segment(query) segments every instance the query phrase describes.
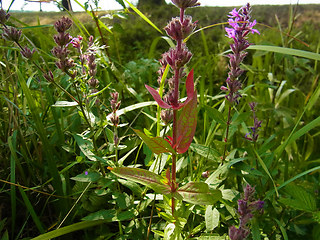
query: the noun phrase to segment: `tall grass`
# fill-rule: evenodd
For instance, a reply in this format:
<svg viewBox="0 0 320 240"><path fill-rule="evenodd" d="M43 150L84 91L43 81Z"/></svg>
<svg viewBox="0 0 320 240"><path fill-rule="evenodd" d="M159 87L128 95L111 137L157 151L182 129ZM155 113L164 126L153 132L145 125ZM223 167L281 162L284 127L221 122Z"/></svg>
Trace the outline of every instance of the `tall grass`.
<svg viewBox="0 0 320 240"><path fill-rule="evenodd" d="M97 78L99 82L99 93L87 98L88 90L85 80L73 84L69 77L55 67L55 59L50 52L54 45L53 37L55 33L52 25L30 25L26 22L19 22L20 15L10 19L7 25L20 27L24 35L22 43L37 49L33 61L23 59L16 44L1 39L0 50L0 110L0 177L1 185L0 238L5 239L47 239L63 236L67 239L147 239L160 239L170 235L170 229L166 228L166 223L175 220L169 215L170 197L158 195L148 188L131 181L115 177L106 167L133 166L165 174L170 159L169 155L155 155L147 145L142 142L131 129L142 129L147 136L163 136L171 129L157 118L157 108L145 89L144 84L155 86L159 55L173 43L148 23L147 19L160 29L174 14L174 7L170 7L143 14L146 19L127 11L115 12L112 19L100 18L84 24L75 14L69 13L75 24L70 32L72 36L82 35L87 43L89 35L95 35L96 47L108 43L108 49L96 48ZM194 69L196 87L198 91L198 121L196 134L189 150L177 159L177 178L182 185L192 181L203 182L221 191L222 197L216 204L207 206L180 203L176 210L181 213L181 230L183 239L226 239L229 226L238 225L237 200L241 198L244 183L248 183L255 187L258 198L265 201L264 213L254 217L251 223L252 239L319 239L319 169L320 153L318 148L320 132L319 103L320 90L319 79L319 33L315 30L318 25L300 22L293 8L286 17L278 15L279 22L272 14L262 18L266 13L254 6L253 13L261 24L273 25L269 28L260 25L261 36L253 36L250 40L256 45L250 46L249 55L241 67L247 71L242 79L244 87L240 104L233 108L227 146L224 141L228 116L228 107L220 88L227 76L227 62L225 56L229 47L221 26L201 30L188 40L188 46L195 55L187 69ZM200 18L199 27L227 21L226 13L232 9L222 9L214 20L209 8L191 10L194 19ZM248 142L244 137L253 125L252 114L248 105L251 101L258 102L256 115L263 122L257 143ZM115 141L115 129L110 120L110 92L118 91L122 109L116 111L121 120L117 130L119 144ZM56 84L48 82L36 65L43 69L52 69ZM83 100L84 109L80 108L70 96ZM223 149L227 149L226 160L222 163ZM76 52L72 52L72 57L79 63Z"/></svg>

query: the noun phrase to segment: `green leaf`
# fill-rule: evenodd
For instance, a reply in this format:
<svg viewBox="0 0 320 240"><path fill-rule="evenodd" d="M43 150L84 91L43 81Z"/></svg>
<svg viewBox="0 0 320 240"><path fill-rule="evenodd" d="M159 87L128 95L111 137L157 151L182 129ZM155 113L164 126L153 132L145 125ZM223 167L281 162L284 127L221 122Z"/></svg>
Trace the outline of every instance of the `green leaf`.
<svg viewBox="0 0 320 240"><path fill-rule="evenodd" d="M118 2L123 8L127 8L126 7L124 3L123 0L116 0L116 2Z"/></svg>
<svg viewBox="0 0 320 240"><path fill-rule="evenodd" d="M268 168L257 152L255 149L253 149L260 164L271 180L273 184L274 188L275 191L277 196L279 196L276 185L268 169Z"/></svg>
<svg viewBox="0 0 320 240"><path fill-rule="evenodd" d="M277 223L280 229L283 236L283 238L284 240L288 240L288 237L285 229L283 225L284 224L280 224L282 223L277 219L274 219Z"/></svg>
<svg viewBox="0 0 320 240"><path fill-rule="evenodd" d="M288 180L283 183L278 187L276 188L279 190L287 185L292 182L301 177L305 175L313 172L316 171L320 170L320 166L316 166L318 167L315 167L306 171L302 172L303 173L298 174L292 178ZM267 199L276 191L273 189L268 192L267 193L264 199Z"/></svg>
<svg viewBox="0 0 320 240"><path fill-rule="evenodd" d="M127 179L144 185L154 190L155 192L163 194L169 194L170 192L170 188L168 184L166 184L167 180L161 176L158 175L152 172L148 171L144 169L134 168L125 167L111 168L109 166L109 170L113 173L119 177Z"/></svg>
<svg viewBox="0 0 320 240"><path fill-rule="evenodd" d="M265 51L272 52L280 53L290 55L316 60L320 61L320 54L312 52L300 50L289 48L275 46L261 45L251 45L248 49Z"/></svg>
<svg viewBox="0 0 320 240"><path fill-rule="evenodd" d="M167 153L171 152L170 153L174 154L175 152L173 148L171 146L167 141L160 137L149 137L145 134L139 130L135 130L134 128L134 131L143 141L155 154Z"/></svg>
<svg viewBox="0 0 320 240"><path fill-rule="evenodd" d="M58 101L53 105L51 106L54 107L71 107L78 106L78 103L76 102L62 101Z"/></svg>
<svg viewBox="0 0 320 240"><path fill-rule="evenodd" d="M210 205L206 207L205 218L206 228L207 232L211 232L212 231L219 225L220 215L219 211L215 208L213 210L212 205Z"/></svg>
<svg viewBox="0 0 320 240"><path fill-rule="evenodd" d="M141 196L143 192L143 189L136 183L132 181L130 181L123 179L119 178L121 179L118 179L119 184L120 183L124 186L128 188L135 194L138 196Z"/></svg>
<svg viewBox="0 0 320 240"><path fill-rule="evenodd" d="M302 187L292 184L285 186L285 192L292 198L280 198L279 201L287 206L291 207L295 209L304 211L309 212L313 212L317 210L316 202L315 198Z"/></svg>
<svg viewBox="0 0 320 240"><path fill-rule="evenodd" d="M181 234L181 230L177 225L173 223L169 223L166 227L164 231L164 240L183 240Z"/></svg>
<svg viewBox="0 0 320 240"><path fill-rule="evenodd" d="M251 224L252 236L253 240L261 240L260 230L259 227L259 223L256 218L254 218L251 220Z"/></svg>
<svg viewBox="0 0 320 240"><path fill-rule="evenodd" d="M94 182L98 180L101 176L101 174L97 172L87 172L83 173L71 178L72 180L80 182Z"/></svg>
<svg viewBox="0 0 320 240"><path fill-rule="evenodd" d="M85 229L91 227L101 225L108 222L109 221L103 220L97 220L95 221L86 221L77 223L64 227L52 231L41 235L32 239L33 240L46 240L51 239L76 231Z"/></svg>
<svg viewBox="0 0 320 240"><path fill-rule="evenodd" d="M185 185L179 188L177 191L182 197L184 201L197 205L213 205L214 203L222 198L222 195L220 190L210 190L208 185L206 183L202 182L190 182Z"/></svg>
<svg viewBox="0 0 320 240"><path fill-rule="evenodd" d="M117 214L116 210L112 209L107 209L109 210L100 210L96 212L92 213L87 216L83 218L81 219L85 221L103 220L107 220L112 221L110 220L117 216L115 215Z"/></svg>
<svg viewBox="0 0 320 240"><path fill-rule="evenodd" d="M33 205L30 201L27 195L21 187L18 188L25 204L34 222L40 233L44 233L45 231L41 221L40 220L33 207Z"/></svg>
<svg viewBox="0 0 320 240"><path fill-rule="evenodd" d="M209 116L210 117L217 122L223 125L223 126L227 125L224 116L223 118L223 114L215 108L213 108L209 106L205 105L204 107L207 112L208 112Z"/></svg>
<svg viewBox="0 0 320 240"><path fill-rule="evenodd" d="M201 156L210 160L215 161L221 158L219 157L221 156L218 151L212 148L210 148L200 144L192 143L190 147L190 149Z"/></svg>
<svg viewBox="0 0 320 240"><path fill-rule="evenodd" d="M197 95L196 91L195 91L191 100L183 107L178 120L177 125L177 135L179 139L180 137L180 142L178 139L177 152L181 154L187 151L193 139L195 133L197 122Z"/></svg>
<svg viewBox="0 0 320 240"><path fill-rule="evenodd" d="M79 147L82 152L88 159L92 161L96 161L97 159L95 157L94 152L93 154L92 150L94 147L93 148L93 144L91 140L84 137L80 134L73 134L73 136L77 143Z"/></svg>

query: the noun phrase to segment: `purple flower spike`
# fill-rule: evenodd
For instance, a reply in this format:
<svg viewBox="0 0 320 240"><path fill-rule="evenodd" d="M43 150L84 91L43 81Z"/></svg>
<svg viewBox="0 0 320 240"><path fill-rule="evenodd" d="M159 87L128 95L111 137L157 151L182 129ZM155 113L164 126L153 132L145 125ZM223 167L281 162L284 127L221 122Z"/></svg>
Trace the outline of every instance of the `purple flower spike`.
<svg viewBox="0 0 320 240"><path fill-rule="evenodd" d="M229 236L231 240L243 240L247 238L249 236L250 232L248 225L250 221L256 212L263 213L264 202L259 200L255 200L254 196L255 192L255 188L247 184L244 188L244 190L243 199L238 200L238 213L240 217L239 229L234 226L229 227Z"/></svg>
<svg viewBox="0 0 320 240"><path fill-rule="evenodd" d="M240 65L242 61L243 61L247 54L245 51L251 44L247 41L247 35L250 33L256 33L260 34L259 31L253 28L256 24L256 20L250 23L251 15L250 4L248 4L238 10L234 9L230 12L228 16L229 18L228 22L231 27L225 27L226 36L234 41L230 45L232 53L228 55L229 59L229 72L227 80L226 79L227 86L222 87L222 90L230 92L225 96L229 102L238 104L241 97L239 91L242 87L241 83L238 79L244 71L240 69Z"/></svg>
<svg viewBox="0 0 320 240"><path fill-rule="evenodd" d="M259 136L258 132L261 127L262 121L259 121L257 117L256 116L255 112L256 112L255 108L257 105L258 104L254 102L250 102L252 103L249 103L250 108L253 114L254 124L254 126L250 128L252 132L246 134L245 137L247 140L255 142L257 141Z"/></svg>
<svg viewBox="0 0 320 240"><path fill-rule="evenodd" d="M1 9L0 10L0 24L4 24L2 25L6 24L6 23L10 17L10 13L9 15L5 10Z"/></svg>

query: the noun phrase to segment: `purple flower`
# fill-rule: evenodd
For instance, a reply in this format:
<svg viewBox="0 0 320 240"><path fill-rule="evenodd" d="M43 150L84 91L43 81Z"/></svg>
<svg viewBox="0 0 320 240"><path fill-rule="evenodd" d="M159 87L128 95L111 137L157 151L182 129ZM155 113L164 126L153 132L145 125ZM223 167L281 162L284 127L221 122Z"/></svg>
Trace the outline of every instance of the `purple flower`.
<svg viewBox="0 0 320 240"><path fill-rule="evenodd" d="M164 29L165 29L166 33L173 39L177 41L182 40L189 36L193 31L196 27L196 21L194 24L192 21L192 17L190 16L185 16L182 22L181 22L179 17L173 18Z"/></svg>
<svg viewBox="0 0 320 240"><path fill-rule="evenodd" d="M32 57L35 51L35 49L32 50L26 46L26 48L25 46L21 52L21 55L26 58L28 59L32 59Z"/></svg>
<svg viewBox="0 0 320 240"><path fill-rule="evenodd" d="M241 62L243 61L247 54L245 51L250 45L247 39L247 35L250 33L256 33L260 34L258 30L252 28L256 25L256 20L250 23L251 15L250 4L248 4L238 10L234 9L230 12L228 16L229 18L228 22L231 27L226 27L225 29L227 38L228 37L234 40L230 45L232 53L228 55L229 59L229 72L228 77L226 81L227 86L222 86L221 90L230 92L226 96L227 100L231 103L235 102L237 105L239 102L239 98L241 98L239 91L242 87L241 83L238 78L242 75L243 71L240 67Z"/></svg>
<svg viewBox="0 0 320 240"><path fill-rule="evenodd" d="M240 217L239 229L234 226L229 227L229 236L231 240L243 240L247 238L250 233L250 229L249 229L248 225L250 221L254 215L252 215L256 212L260 212L261 213L263 212L264 202L260 200L255 200L254 196L255 192L255 188L247 184L244 188L244 190L243 199L238 200L238 213Z"/></svg>
<svg viewBox="0 0 320 240"><path fill-rule="evenodd" d="M253 128L252 126L251 128L250 126L251 132L246 134L245 137L248 140L255 142L257 141L259 136L258 132L261 127L262 121L259 121L257 117L256 116L255 112L256 112L255 108L257 105L258 104L254 102L250 102L252 103L249 103L250 108L253 114L254 124Z"/></svg>
<svg viewBox="0 0 320 240"><path fill-rule="evenodd" d="M75 39L74 37L71 42L73 47L79 50L80 52L81 47L81 43L83 38L81 38L83 37L79 35L79 37L78 35Z"/></svg>
<svg viewBox="0 0 320 240"><path fill-rule="evenodd" d="M7 40L9 41L18 42L20 40L22 32L21 30L18 30L14 27L10 27L8 28L4 28L3 31L2 37Z"/></svg>
<svg viewBox="0 0 320 240"><path fill-rule="evenodd" d="M66 31L71 27L73 23L71 19L68 18L63 16L61 19L55 22L54 26L57 32L61 33Z"/></svg>
<svg viewBox="0 0 320 240"><path fill-rule="evenodd" d="M3 24L4 25L10 17L10 13L9 15L5 10L1 9L0 12L0 24Z"/></svg>

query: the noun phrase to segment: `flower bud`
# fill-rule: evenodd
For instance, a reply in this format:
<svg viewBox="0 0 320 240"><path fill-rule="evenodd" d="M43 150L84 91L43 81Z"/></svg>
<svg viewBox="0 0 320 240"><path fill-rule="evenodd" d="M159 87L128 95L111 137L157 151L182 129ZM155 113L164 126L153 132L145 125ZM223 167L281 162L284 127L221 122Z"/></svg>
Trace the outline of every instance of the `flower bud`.
<svg viewBox="0 0 320 240"><path fill-rule="evenodd" d="M35 51L35 49L34 49L31 51L27 46L21 51L21 55L26 58L28 59L32 59L32 57Z"/></svg>
<svg viewBox="0 0 320 240"><path fill-rule="evenodd" d="M69 29L72 25L72 20L68 18L63 16L61 19L55 22L54 26L57 32L62 33Z"/></svg>
<svg viewBox="0 0 320 240"><path fill-rule="evenodd" d="M198 0L172 0L172 3L178 7L179 8L180 8L184 9L193 7L200 6L200 3L198 3Z"/></svg>
<svg viewBox="0 0 320 240"><path fill-rule="evenodd" d="M99 82L97 79L92 77L92 78L89 79L88 84L91 88L96 88L98 86Z"/></svg>
<svg viewBox="0 0 320 240"><path fill-rule="evenodd" d="M69 44L72 39L72 38L69 33L60 32L60 33L54 36L54 41L55 41L57 45L61 46L65 46L65 45Z"/></svg>
<svg viewBox="0 0 320 240"><path fill-rule="evenodd" d="M0 24L3 24L4 25L10 17L10 14L9 14L5 11L2 9L0 11Z"/></svg>
<svg viewBox="0 0 320 240"><path fill-rule="evenodd" d="M179 17L173 18L172 19L165 28L164 28L166 32L172 39L176 40L176 41L185 39L188 36L192 33L196 26L196 23L192 23L192 17L190 16L185 16L183 21L182 24Z"/></svg>
<svg viewBox="0 0 320 240"><path fill-rule="evenodd" d="M54 82L54 77L52 71L47 72L49 73L44 73L44 75L43 75L45 79L49 82Z"/></svg>
<svg viewBox="0 0 320 240"><path fill-rule="evenodd" d="M162 110L160 114L161 120L166 124L167 124L172 121L173 117L173 111L171 110Z"/></svg>
<svg viewBox="0 0 320 240"><path fill-rule="evenodd" d="M4 28L3 31L2 37L7 40L10 41L19 42L22 32L21 30L17 30L17 29L13 27L8 27L10 28Z"/></svg>

